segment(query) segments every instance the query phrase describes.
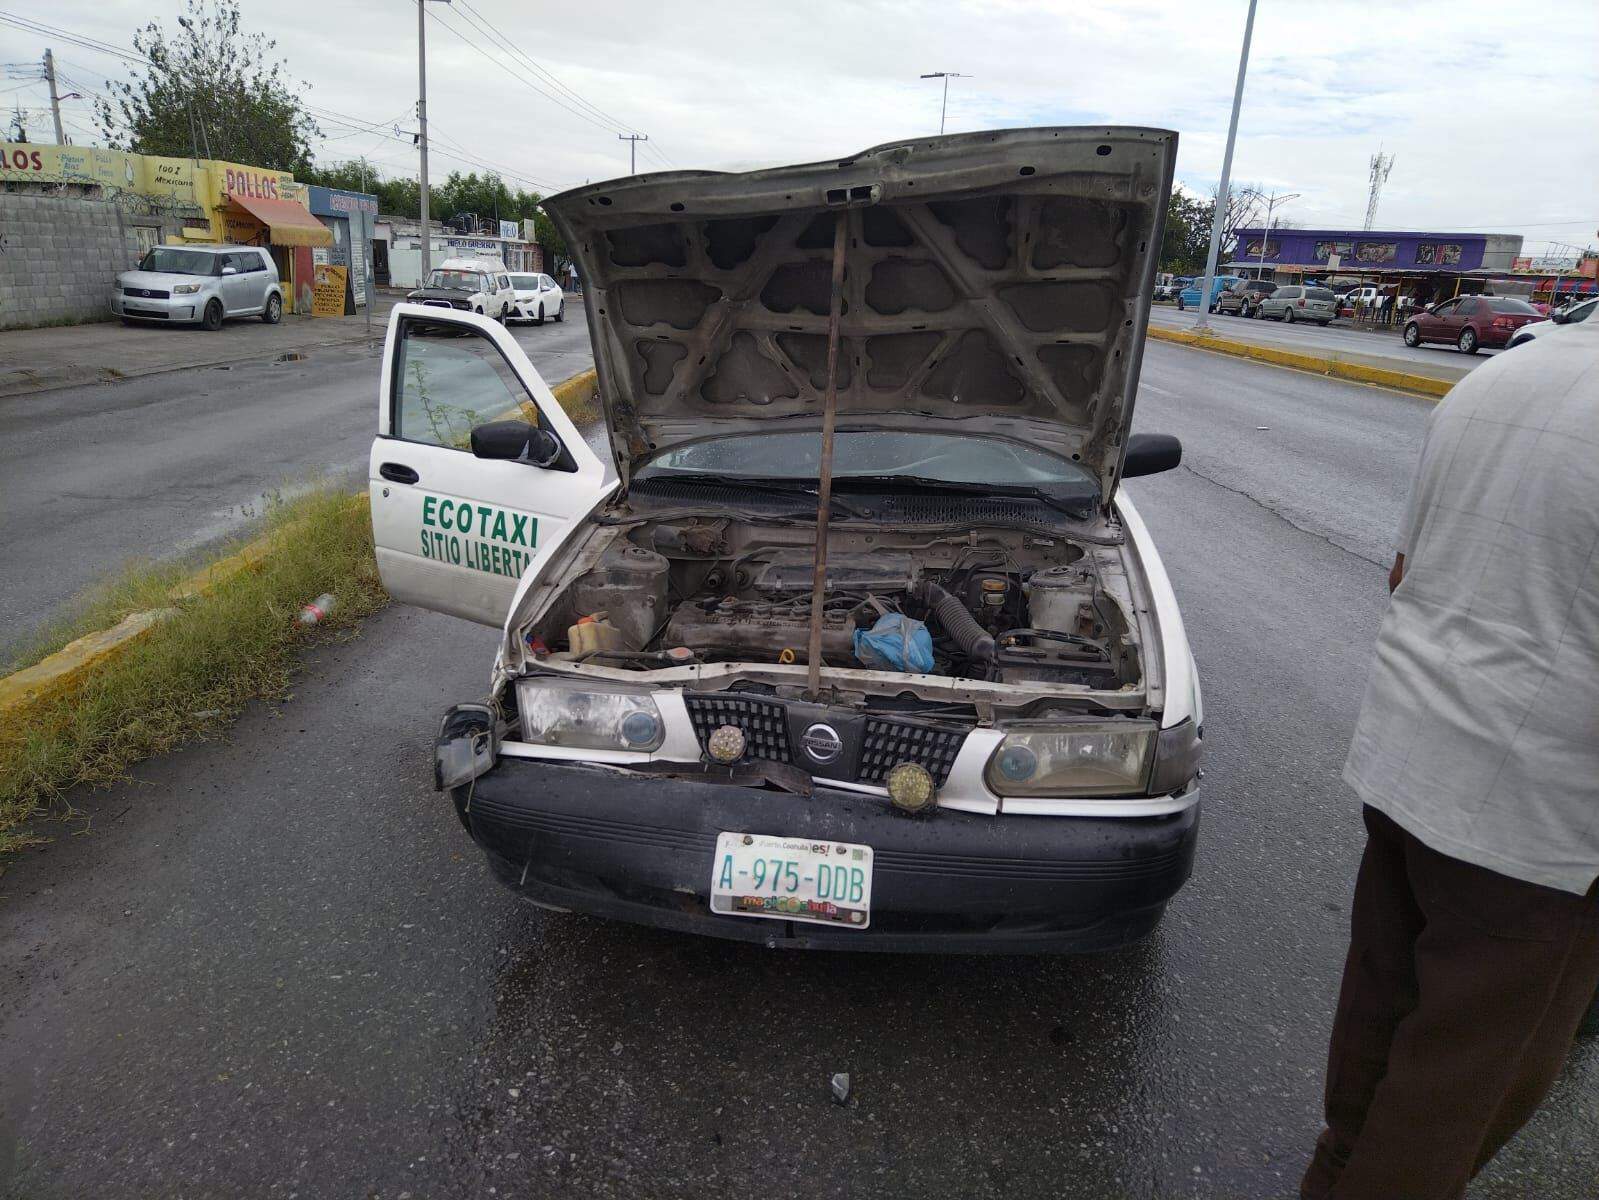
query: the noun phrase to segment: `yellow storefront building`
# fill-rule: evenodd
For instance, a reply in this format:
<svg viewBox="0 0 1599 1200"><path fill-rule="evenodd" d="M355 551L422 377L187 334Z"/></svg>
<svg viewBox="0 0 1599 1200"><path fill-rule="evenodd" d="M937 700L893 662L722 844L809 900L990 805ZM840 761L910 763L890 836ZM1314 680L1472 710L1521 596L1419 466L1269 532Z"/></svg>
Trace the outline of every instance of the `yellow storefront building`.
<svg viewBox="0 0 1599 1200"><path fill-rule="evenodd" d="M233 243L268 247L286 284L286 307L293 311L308 311L313 280L311 248L332 245L333 234L306 206L308 187L295 181L292 174L231 162L151 156L100 148L0 142L0 184L73 185L111 199L130 194L181 218L177 234L165 240L176 243Z"/></svg>

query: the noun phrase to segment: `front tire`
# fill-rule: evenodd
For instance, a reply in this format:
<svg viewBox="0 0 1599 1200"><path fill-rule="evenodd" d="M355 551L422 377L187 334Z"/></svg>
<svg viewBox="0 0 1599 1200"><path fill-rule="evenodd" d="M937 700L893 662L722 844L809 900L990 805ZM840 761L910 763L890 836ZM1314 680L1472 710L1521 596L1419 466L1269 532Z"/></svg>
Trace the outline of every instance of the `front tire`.
<svg viewBox="0 0 1599 1200"><path fill-rule="evenodd" d="M555 322L559 323L564 321L564 298L557 309L553 318Z"/></svg>
<svg viewBox="0 0 1599 1200"><path fill-rule="evenodd" d="M1479 347L1477 335L1473 329L1468 327L1462 330L1457 341L1458 350L1467 354L1477 354Z"/></svg>
<svg viewBox="0 0 1599 1200"><path fill-rule="evenodd" d="M268 299L261 317L263 322L270 325L276 325L281 321L282 311L282 304L281 297L274 292Z"/></svg>
<svg viewBox="0 0 1599 1200"><path fill-rule="evenodd" d="M224 311L221 301L213 299L206 306L203 312L202 325L204 330L212 332L218 331L223 327Z"/></svg>
<svg viewBox="0 0 1599 1200"><path fill-rule="evenodd" d="M1406 346L1413 348L1419 347L1421 343L1421 337L1419 328L1416 324L1413 323L1406 325L1403 335L1403 340Z"/></svg>
<svg viewBox="0 0 1599 1200"><path fill-rule="evenodd" d="M1179 312L1185 311L1185 305L1180 296L1177 301L1177 308Z"/></svg>
<svg viewBox="0 0 1599 1200"><path fill-rule="evenodd" d="M544 308L542 304L538 307L534 322L535 325L542 326L545 322Z"/></svg>

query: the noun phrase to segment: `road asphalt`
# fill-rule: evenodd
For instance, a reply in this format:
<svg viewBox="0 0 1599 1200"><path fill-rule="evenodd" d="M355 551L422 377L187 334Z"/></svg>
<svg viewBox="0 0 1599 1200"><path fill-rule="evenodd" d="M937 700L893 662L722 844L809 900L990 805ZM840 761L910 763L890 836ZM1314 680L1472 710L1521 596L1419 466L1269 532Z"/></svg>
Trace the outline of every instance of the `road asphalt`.
<svg viewBox="0 0 1599 1200"><path fill-rule="evenodd" d="M1405 345L1397 331L1379 331L1356 325L1346 317L1325 328L1299 321L1291 325L1273 320L1249 319L1223 314L1210 315L1208 325L1217 336L1308 354L1323 355L1456 381L1500 351L1484 350L1475 355L1465 355L1452 346L1427 344L1413 349ZM1151 323L1160 328L1192 330L1197 313L1192 310L1180 312L1171 304L1152 305Z"/></svg>
<svg viewBox="0 0 1599 1200"><path fill-rule="evenodd" d="M275 353L250 361L0 399L0 544L7 548L6 570L0 573L0 664L83 590L127 561L200 554L225 539L248 531L273 495L293 494L323 480L357 487L366 476L368 455L376 428L382 325L376 344L327 346L281 362ZM511 327L536 368L553 384L593 365L582 301L569 300L566 321ZM144 343L183 338L182 330L117 327L115 334ZM234 337L231 325L217 334L196 334L213 340Z"/></svg>
<svg viewBox="0 0 1599 1200"><path fill-rule="evenodd" d="M1337 777L1385 600L1386 549L1431 405L1416 398L1151 343L1135 427L1183 437L1183 467L1131 485L1170 571L1207 688L1206 810L1196 873L1152 938L1128 950L1087 958L976 959L780 953L530 910L497 886L428 776L438 712L484 689L496 634L449 618L390 607L354 636L311 649L293 697L249 710L228 738L148 762L128 785L74 797L83 814L46 849L16 859L0 882L0 1197L545 1197L843 1196L1288 1199L1318 1128L1322 1067L1360 841L1357 805ZM1471 1189L1470 1200L1590 1200L1599 1170L1599 1044L1579 1046L1548 1104ZM828 1092L834 1072L849 1072L854 1090L843 1107Z"/></svg>

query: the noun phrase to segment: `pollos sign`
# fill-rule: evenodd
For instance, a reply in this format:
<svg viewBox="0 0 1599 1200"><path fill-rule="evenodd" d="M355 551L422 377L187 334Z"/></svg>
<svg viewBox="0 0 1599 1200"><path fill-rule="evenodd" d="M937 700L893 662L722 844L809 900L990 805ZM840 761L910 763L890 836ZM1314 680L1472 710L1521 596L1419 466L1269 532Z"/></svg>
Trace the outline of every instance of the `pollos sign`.
<svg viewBox="0 0 1599 1200"><path fill-rule="evenodd" d="M280 198L279 178L274 175L230 167L225 170L225 189L228 194L257 198L276 199Z"/></svg>

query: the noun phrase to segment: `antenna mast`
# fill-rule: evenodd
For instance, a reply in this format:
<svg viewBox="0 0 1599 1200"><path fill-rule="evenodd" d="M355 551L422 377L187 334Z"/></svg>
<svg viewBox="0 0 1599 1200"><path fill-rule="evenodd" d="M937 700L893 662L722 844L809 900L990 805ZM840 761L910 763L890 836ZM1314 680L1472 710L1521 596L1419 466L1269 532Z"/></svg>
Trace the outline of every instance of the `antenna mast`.
<svg viewBox="0 0 1599 1200"><path fill-rule="evenodd" d="M1384 155L1380 149L1378 154L1372 157L1370 161L1368 202L1365 215L1363 229L1368 231L1373 229L1381 190L1394 163L1394 155Z"/></svg>

